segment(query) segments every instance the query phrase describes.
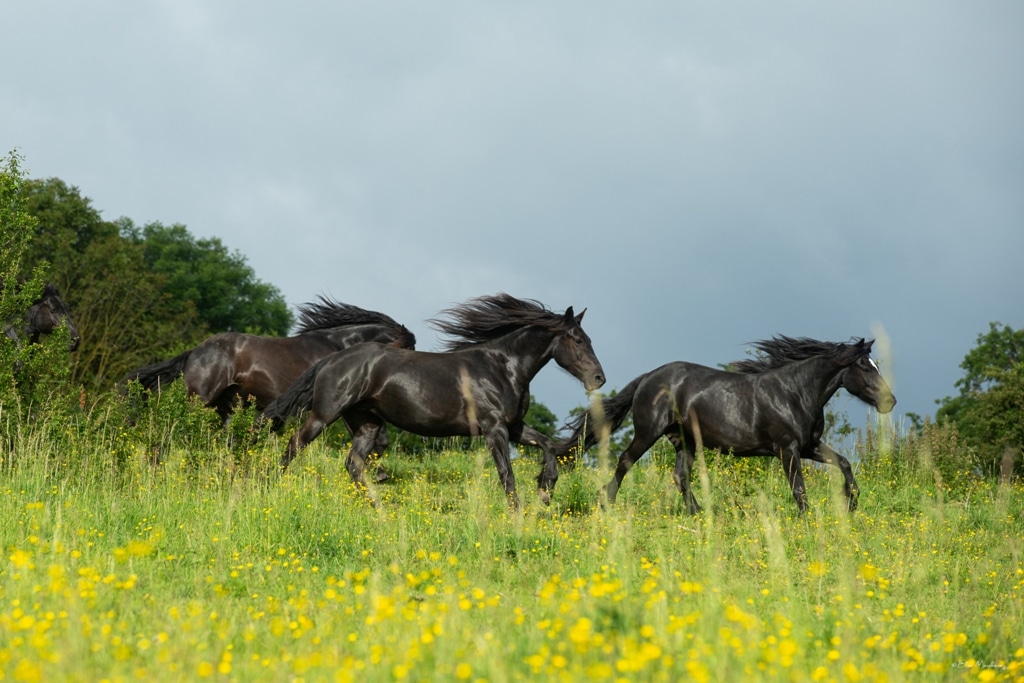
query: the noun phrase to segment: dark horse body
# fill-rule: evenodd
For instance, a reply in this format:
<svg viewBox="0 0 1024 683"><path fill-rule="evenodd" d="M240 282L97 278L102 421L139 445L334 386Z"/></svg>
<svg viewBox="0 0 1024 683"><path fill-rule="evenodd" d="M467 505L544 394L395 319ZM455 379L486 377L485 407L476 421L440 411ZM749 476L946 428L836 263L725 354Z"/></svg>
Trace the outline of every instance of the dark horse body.
<svg viewBox="0 0 1024 683"><path fill-rule="evenodd" d="M589 338L580 325L584 313L574 316L571 306L563 315L552 313L538 303L501 294L478 298L446 311L447 319L432 322L437 329L458 338L447 343L447 352L434 353L397 349L378 344L365 344L334 354L309 370L263 414L278 422L309 408L309 417L291 439L280 464L284 469L300 450L337 419L343 418L354 440L345 465L355 483L365 487L364 465L387 424L424 436L483 436L490 450L509 501L517 505L515 482L509 458L509 441L540 446L544 453L544 466L538 478L540 496L547 502L558 476L552 442L523 421L529 405L529 382L550 359L581 380L589 391L604 385L604 375Z"/></svg>
<svg viewBox="0 0 1024 683"><path fill-rule="evenodd" d="M737 456L779 456L800 512L807 508L800 458L837 465L844 475L844 489L851 511L856 507L858 491L849 461L821 442L826 402L842 387L881 412L890 412L896 401L869 353L873 342L861 340L848 344L821 342L804 338L777 337L754 345L763 354L761 358L733 363L733 373L685 362L671 362L632 380L620 393L602 402L603 414L613 433L629 413L633 412L634 438L619 457L613 480L605 487L608 498L612 503L629 468L662 436L668 437L677 453L674 477L691 514L700 510L689 486L696 444L731 452ZM572 423L573 434L558 449L563 452L582 439L586 448L596 443L594 416L590 410Z"/></svg>
<svg viewBox="0 0 1024 683"><path fill-rule="evenodd" d="M210 337L192 349L168 360L135 370L125 379L139 381L145 389L156 390L183 375L187 392L199 396L206 406L215 408L226 421L240 396L245 401L251 397L258 409L262 410L313 364L332 353L359 343L373 341L411 349L415 344L415 337L409 330L385 314L331 301L321 296L320 302L300 306L300 329L295 336L276 338L233 332L223 332Z"/></svg>
<svg viewBox="0 0 1024 683"><path fill-rule="evenodd" d="M37 343L41 334L51 334L63 323L67 324L70 339L69 346L70 351L76 350L80 342L80 336L72 320L67 306L60 296L56 287L51 283L46 283L40 296L34 300L21 321L9 321L4 327L4 334L18 345L26 341L30 343ZM0 287L4 282L0 281Z"/></svg>

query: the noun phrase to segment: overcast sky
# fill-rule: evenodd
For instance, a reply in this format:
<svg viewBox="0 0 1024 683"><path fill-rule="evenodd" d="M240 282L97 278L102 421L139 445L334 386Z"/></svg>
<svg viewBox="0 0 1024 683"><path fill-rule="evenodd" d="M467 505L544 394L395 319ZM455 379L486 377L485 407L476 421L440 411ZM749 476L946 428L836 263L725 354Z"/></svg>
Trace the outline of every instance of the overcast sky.
<svg viewBox="0 0 1024 683"><path fill-rule="evenodd" d="M539 300L554 310L588 308L584 322L613 389L670 360L713 365L744 357L748 342L781 333L837 341L885 334L892 354L880 354L899 400L896 413L934 414L934 400L954 393L960 362L992 320L1024 328L1024 3L1006 2L463 2L69 1L5 2L0 47L0 154L18 148L30 177L56 177L79 188L108 219L185 224L196 237L219 237L294 306L322 294L389 314L416 332L421 350L438 350L438 338L423 322L454 303L499 291ZM582 385L552 364L539 374L531 392L559 415L587 401ZM839 405L863 425L863 405L847 395Z"/></svg>

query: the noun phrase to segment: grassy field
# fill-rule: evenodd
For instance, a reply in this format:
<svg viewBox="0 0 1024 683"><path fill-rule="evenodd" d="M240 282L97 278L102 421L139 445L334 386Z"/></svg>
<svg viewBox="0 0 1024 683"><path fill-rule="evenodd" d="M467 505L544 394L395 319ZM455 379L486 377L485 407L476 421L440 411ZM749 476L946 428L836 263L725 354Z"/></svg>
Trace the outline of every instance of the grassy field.
<svg viewBox="0 0 1024 683"><path fill-rule="evenodd" d="M588 468L562 474L551 508L532 495L538 464L529 457L514 462L524 509L508 511L488 455L482 449L421 457L390 455L383 461L393 477L375 488L383 504L375 510L350 484L337 450L326 439L311 446L284 476L259 476L279 455L284 443L272 436L241 452L217 438L181 443L169 438L155 467L145 439L119 429L76 433L73 427L56 426L16 435L0 466L0 678L15 681L241 680L295 681L486 680L696 681L1024 680L1024 488L974 480L956 460L956 444L941 434L888 444L870 432L857 472L862 493L860 510L846 514L838 472L807 467L810 513L800 518L777 461L743 461L710 453L696 485L705 513L685 516L664 453L630 472L616 505L605 510L597 500L608 473Z"/></svg>

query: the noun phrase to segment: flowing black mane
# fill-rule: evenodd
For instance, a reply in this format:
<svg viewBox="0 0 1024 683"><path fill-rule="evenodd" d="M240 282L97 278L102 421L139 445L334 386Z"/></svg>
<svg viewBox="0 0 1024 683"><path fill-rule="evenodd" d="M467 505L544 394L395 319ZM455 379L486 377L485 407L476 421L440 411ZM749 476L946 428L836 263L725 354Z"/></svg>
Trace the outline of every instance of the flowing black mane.
<svg viewBox="0 0 1024 683"><path fill-rule="evenodd" d="M439 317L427 322L434 328L456 338L442 342L444 349L453 351L499 338L524 327L537 326L559 333L567 330L565 316L552 312L539 302L531 299L518 299L507 294L500 293L492 296L482 296L443 311Z"/></svg>
<svg viewBox="0 0 1024 683"><path fill-rule="evenodd" d="M376 324L394 327L396 329L405 328L387 315L379 312L366 310L353 305L333 301L321 295L318 302L307 303L299 306L299 325L297 334L303 334L333 328L367 324Z"/></svg>
<svg viewBox="0 0 1024 683"><path fill-rule="evenodd" d="M59 298L60 296L59 292L54 284L48 281L44 286L42 294L36 299L35 303L39 303L49 297L55 297Z"/></svg>
<svg viewBox="0 0 1024 683"><path fill-rule="evenodd" d="M864 338L855 339L850 343L825 342L805 337L796 338L780 335L768 340L757 341L750 344L760 353L756 358L730 363L729 370L746 374L754 374L777 368L809 358L824 357L834 358L841 365L848 365L862 355L869 353L870 344L864 345Z"/></svg>

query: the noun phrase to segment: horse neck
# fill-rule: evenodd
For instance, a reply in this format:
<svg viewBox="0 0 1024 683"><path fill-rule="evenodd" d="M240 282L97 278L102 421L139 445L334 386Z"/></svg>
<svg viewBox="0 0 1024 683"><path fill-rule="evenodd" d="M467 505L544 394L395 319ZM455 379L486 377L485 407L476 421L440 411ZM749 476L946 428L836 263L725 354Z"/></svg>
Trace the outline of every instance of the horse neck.
<svg viewBox="0 0 1024 683"><path fill-rule="evenodd" d="M842 385L842 374L845 369L833 359L825 357L815 357L787 365L779 369L780 374L792 376L800 382L802 391L798 392L803 398L808 410L816 414L822 412L827 403Z"/></svg>
<svg viewBox="0 0 1024 683"><path fill-rule="evenodd" d="M546 329L535 326L528 326L485 344L491 349L500 351L507 359L514 383L527 386L552 357L552 343L556 334Z"/></svg>

